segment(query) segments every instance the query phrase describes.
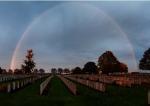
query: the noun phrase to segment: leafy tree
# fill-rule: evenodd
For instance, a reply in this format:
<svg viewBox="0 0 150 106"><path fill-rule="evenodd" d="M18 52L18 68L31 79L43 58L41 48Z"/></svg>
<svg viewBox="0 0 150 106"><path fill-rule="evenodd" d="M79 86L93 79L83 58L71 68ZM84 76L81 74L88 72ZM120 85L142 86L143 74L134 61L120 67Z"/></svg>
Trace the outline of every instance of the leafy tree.
<svg viewBox="0 0 150 106"><path fill-rule="evenodd" d="M56 74L57 72L56 68L52 68L51 71L52 74Z"/></svg>
<svg viewBox="0 0 150 106"><path fill-rule="evenodd" d="M42 75L45 71L44 69L39 69L39 71Z"/></svg>
<svg viewBox="0 0 150 106"><path fill-rule="evenodd" d="M6 70L1 68L0 66L0 74L8 74Z"/></svg>
<svg viewBox="0 0 150 106"><path fill-rule="evenodd" d="M62 68L58 68L58 72L61 74L63 71L63 69Z"/></svg>
<svg viewBox="0 0 150 106"><path fill-rule="evenodd" d="M14 69L14 74L17 74L19 69Z"/></svg>
<svg viewBox="0 0 150 106"><path fill-rule="evenodd" d="M8 71L8 74L13 74L13 72L10 68Z"/></svg>
<svg viewBox="0 0 150 106"><path fill-rule="evenodd" d="M3 72L3 70L0 66L0 74L4 73Z"/></svg>
<svg viewBox="0 0 150 106"><path fill-rule="evenodd" d="M122 62L120 62L120 72L128 72L128 68L126 64Z"/></svg>
<svg viewBox="0 0 150 106"><path fill-rule="evenodd" d="M6 70L7 69L2 69L2 74L8 74Z"/></svg>
<svg viewBox="0 0 150 106"><path fill-rule="evenodd" d="M38 69L34 69L34 73L37 74L39 72Z"/></svg>
<svg viewBox="0 0 150 106"><path fill-rule="evenodd" d="M98 62L99 70L102 71L103 74L106 74L115 72L115 68L116 70L115 66L118 67L119 66L119 62L116 57L115 57L111 51L107 51L101 55L98 60Z"/></svg>
<svg viewBox="0 0 150 106"><path fill-rule="evenodd" d="M82 70L83 73L87 73L88 71L89 74L93 73L97 73L97 69L96 71L97 67L94 62L87 62L84 66L84 68Z"/></svg>
<svg viewBox="0 0 150 106"><path fill-rule="evenodd" d="M73 74L81 74L82 72L80 67L75 67L74 71L73 69Z"/></svg>
<svg viewBox="0 0 150 106"><path fill-rule="evenodd" d="M71 73L73 73L75 69L73 69L75 68L71 69Z"/></svg>
<svg viewBox="0 0 150 106"><path fill-rule="evenodd" d="M25 65L22 64L21 67L24 72L25 70L25 74L30 74L33 70L35 66L35 63L33 57L34 53L33 55L32 48L31 50L27 50L27 57L26 55L27 60L24 60L24 63Z"/></svg>
<svg viewBox="0 0 150 106"><path fill-rule="evenodd" d="M67 68L65 68L64 71L66 74L71 72L70 71L68 68Z"/></svg>
<svg viewBox="0 0 150 106"><path fill-rule="evenodd" d="M128 72L128 68L126 64L122 62L118 62L118 64L113 64L112 67L112 72L122 72L120 73L124 72L126 72L124 73Z"/></svg>
<svg viewBox="0 0 150 106"><path fill-rule="evenodd" d="M21 69L15 69L14 72L14 74L24 74L24 71Z"/></svg>
<svg viewBox="0 0 150 106"><path fill-rule="evenodd" d="M139 65L139 69L144 70L150 70L150 47L149 49L145 51L142 59L140 60Z"/></svg>

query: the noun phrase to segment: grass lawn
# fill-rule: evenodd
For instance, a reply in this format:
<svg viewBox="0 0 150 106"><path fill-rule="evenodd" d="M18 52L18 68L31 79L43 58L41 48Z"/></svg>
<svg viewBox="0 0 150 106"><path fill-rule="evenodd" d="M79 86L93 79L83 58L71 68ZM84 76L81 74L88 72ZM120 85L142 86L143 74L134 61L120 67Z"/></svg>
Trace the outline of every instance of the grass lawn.
<svg viewBox="0 0 150 106"><path fill-rule="evenodd" d="M72 81L73 82L77 85L77 90L78 88L79 94L75 96L74 96L63 83L58 77L54 77L51 82L50 87L49 93L46 95L39 95L39 88L40 84L47 78L44 78L14 93L4 93L0 92L0 106L146 106L147 104L147 93L150 87L150 84L148 85L145 84L140 86L133 86L130 88L125 88L120 86L108 85L106 83L106 91L105 93L98 91L76 82Z"/></svg>
<svg viewBox="0 0 150 106"><path fill-rule="evenodd" d="M148 101L148 93L147 95L149 88L150 90L150 85L145 84L140 86L136 85L135 85L130 88L126 88L119 86L117 86L106 84L106 92L104 93L101 92L85 86L85 85L80 84L74 81L71 82L74 82L77 86L77 88L81 94L81 95L85 95L84 100L85 104L91 106L89 105L95 104L93 105L98 106L97 102L98 103L102 106L146 106Z"/></svg>

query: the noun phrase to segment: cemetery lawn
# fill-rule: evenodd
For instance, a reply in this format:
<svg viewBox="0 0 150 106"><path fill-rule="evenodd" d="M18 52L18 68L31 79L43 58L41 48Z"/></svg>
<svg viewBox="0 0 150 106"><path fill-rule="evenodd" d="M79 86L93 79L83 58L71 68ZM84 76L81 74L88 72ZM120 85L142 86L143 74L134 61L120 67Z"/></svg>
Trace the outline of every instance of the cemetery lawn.
<svg viewBox="0 0 150 106"><path fill-rule="evenodd" d="M54 77L51 82L49 92L45 95L39 95L39 88L40 84L47 78L44 78L26 87L25 88L13 93L4 93L0 92L0 106L50 106L48 105L53 106L146 106L147 104L148 95L148 91L150 87L150 84L145 84L140 86L136 85L135 85L130 88L126 88L119 86L110 85L106 84L106 92L101 92L93 89L81 84L71 80L71 81L77 85L77 87L79 94L75 96L75 95L72 94L64 84L58 77Z"/></svg>

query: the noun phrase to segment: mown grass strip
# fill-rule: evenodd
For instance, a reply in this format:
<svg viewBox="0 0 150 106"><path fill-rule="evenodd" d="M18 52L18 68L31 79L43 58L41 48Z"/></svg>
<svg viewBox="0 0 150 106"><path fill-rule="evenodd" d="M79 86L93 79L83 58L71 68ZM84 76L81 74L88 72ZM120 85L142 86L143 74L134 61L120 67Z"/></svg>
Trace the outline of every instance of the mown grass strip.
<svg viewBox="0 0 150 106"><path fill-rule="evenodd" d="M0 92L0 106L2 105L3 106L17 106L15 105L23 106L30 105L28 106L36 104L37 105L38 105L38 101L40 101L39 98L40 100L39 89L40 89L39 86L47 77L46 77L44 78L43 78L38 81L37 81L30 85L26 87L25 88L18 91L14 93L4 93Z"/></svg>
<svg viewBox="0 0 150 106"><path fill-rule="evenodd" d="M144 84L140 86L135 85L130 88L126 88L119 86L110 85L106 84L106 92L101 92L71 80L71 81L77 85L77 89L79 90L80 94L75 96L71 94L71 93L61 80L57 77L54 77L52 80L50 87L50 89L48 95L39 95L39 85L47 78L44 78L32 84L21 90L14 93L4 93L0 92L0 106L47 106L94 106L146 106L147 104L147 93L150 87L150 84Z"/></svg>
<svg viewBox="0 0 150 106"><path fill-rule="evenodd" d="M77 88L81 94L81 95L85 95L85 102L87 105L92 104L90 105L98 106L97 102L102 106L133 106L146 106L147 104L147 94L150 87L150 85L148 84L144 84L140 86L138 85L132 85L132 87L130 88L125 88L121 86L117 86L108 84L106 84L106 91L107 92L103 93L94 89L90 88L75 81L71 80L69 81L71 81L77 85Z"/></svg>

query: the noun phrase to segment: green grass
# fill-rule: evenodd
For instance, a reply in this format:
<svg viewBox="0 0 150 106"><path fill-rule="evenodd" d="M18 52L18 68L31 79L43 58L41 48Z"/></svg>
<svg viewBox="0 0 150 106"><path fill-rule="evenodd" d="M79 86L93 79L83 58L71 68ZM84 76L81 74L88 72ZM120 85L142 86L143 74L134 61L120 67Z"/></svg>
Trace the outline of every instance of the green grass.
<svg viewBox="0 0 150 106"><path fill-rule="evenodd" d="M64 84L58 77L54 77L51 82L50 87L49 93L46 95L39 95L39 85L47 78L44 78L14 93L4 93L0 92L0 106L47 106L94 106L146 106L147 104L147 95L148 91L150 88L150 84L146 84L139 86L137 86L135 85L130 88L126 88L119 86L110 85L106 84L106 92L101 92L71 80L71 81L77 85L77 88L80 94L76 95L76 96L72 94Z"/></svg>
<svg viewBox="0 0 150 106"><path fill-rule="evenodd" d="M85 95L84 100L85 104L89 106L93 104L94 106L98 106L97 102L98 103L102 106L146 106L148 101L148 97L147 94L149 89L150 91L150 84L144 84L140 86L138 85L132 85L132 87L130 88L125 88L121 86L118 86L106 84L106 92L104 93L91 88L87 87L84 85L83 85L71 80L71 81L77 85L77 88L81 94L81 95Z"/></svg>

